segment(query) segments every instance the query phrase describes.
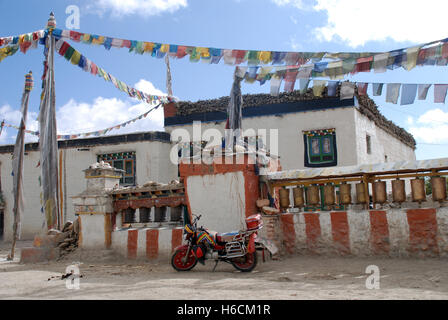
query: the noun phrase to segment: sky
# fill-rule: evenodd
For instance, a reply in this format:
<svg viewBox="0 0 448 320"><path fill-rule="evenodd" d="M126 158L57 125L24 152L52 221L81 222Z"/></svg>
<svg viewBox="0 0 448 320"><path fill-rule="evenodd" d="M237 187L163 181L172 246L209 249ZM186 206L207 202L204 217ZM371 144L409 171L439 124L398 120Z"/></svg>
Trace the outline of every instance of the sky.
<svg viewBox="0 0 448 320"><path fill-rule="evenodd" d="M11 1L0 0L0 37L12 36L43 29L52 10L55 14L58 28L67 29L66 22L72 22L68 6L78 6L80 14L79 27L76 31L126 39L206 47L278 51L379 52L394 50L448 37L445 25L448 0L428 0L424 2L412 0L378 0L374 1L342 0L101 0L94 1L78 0L42 0L38 1L20 0ZM110 83L86 73L56 54L55 59L57 125L59 134L71 134L104 129L129 120L149 110L151 106L129 97ZM433 103L433 90L431 86L427 100L404 106L385 102L385 89L381 97L372 97L383 115L414 135L417 142L416 157L420 159L448 157L448 110L445 103ZM163 95L166 91L166 67L163 59L129 53L127 49L113 48L109 51L100 46L91 46L70 41L73 47L108 72L129 85L150 94ZM43 47L39 46L24 54L20 52L0 62L0 118L8 123L18 125L20 121L20 103L26 72L33 71L35 86L30 98L27 129L36 130L43 65ZM186 58L170 61L174 96L182 100L196 101L230 95L234 67L223 64L192 63ZM417 83L448 83L447 67L425 66L406 71L401 68L383 73L362 73L345 78L351 81ZM159 108L148 117L118 130L113 130L110 134L163 129L163 110ZM263 85L242 83L242 93L270 93L269 81ZM0 144L13 144L17 131L12 128L4 128L0 138ZM27 141L36 141L35 137L27 135ZM369 85L368 95L373 91Z"/></svg>

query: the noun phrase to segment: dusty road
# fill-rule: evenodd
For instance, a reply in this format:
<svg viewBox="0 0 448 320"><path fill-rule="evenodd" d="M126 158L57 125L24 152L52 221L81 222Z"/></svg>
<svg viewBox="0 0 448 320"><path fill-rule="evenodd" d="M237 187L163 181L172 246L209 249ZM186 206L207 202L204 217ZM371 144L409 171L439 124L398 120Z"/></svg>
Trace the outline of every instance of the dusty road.
<svg viewBox="0 0 448 320"><path fill-rule="evenodd" d="M209 299L448 299L448 259L430 259L420 260L414 259L305 257L301 256L275 261L260 262L255 271L249 274L238 272L230 265L222 263L212 273L213 263L209 263L204 266L198 264L192 271L184 273L174 271L167 262L151 263L140 261L131 262L122 260L106 251L99 255L79 249L70 256L56 262L22 265L18 263L19 250L14 261L6 261L9 245L4 243L0 245L0 299L204 299L204 291ZM81 276L79 290L67 289L65 280L60 280L66 269L73 262L82 262L79 266ZM377 265L380 272L380 289L366 289L366 280L369 275L365 273L367 265ZM25 242L20 242L19 247L30 244Z"/></svg>

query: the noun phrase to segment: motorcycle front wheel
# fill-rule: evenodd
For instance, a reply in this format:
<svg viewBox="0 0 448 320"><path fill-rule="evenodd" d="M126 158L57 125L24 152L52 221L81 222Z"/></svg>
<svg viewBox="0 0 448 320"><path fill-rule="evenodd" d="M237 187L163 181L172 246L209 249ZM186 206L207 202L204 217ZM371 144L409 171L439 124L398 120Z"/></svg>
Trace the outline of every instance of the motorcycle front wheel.
<svg viewBox="0 0 448 320"><path fill-rule="evenodd" d="M242 257L234 258L231 260L232 265L238 270L242 271L243 272L250 272L256 267L257 263L257 253L256 251L252 253L247 253L246 255Z"/></svg>
<svg viewBox="0 0 448 320"><path fill-rule="evenodd" d="M187 253L187 248L184 248L176 250L172 256L171 263L173 268L178 271L188 271L192 269L197 264L197 260L192 250L190 250L190 252L186 262L184 264L183 259Z"/></svg>

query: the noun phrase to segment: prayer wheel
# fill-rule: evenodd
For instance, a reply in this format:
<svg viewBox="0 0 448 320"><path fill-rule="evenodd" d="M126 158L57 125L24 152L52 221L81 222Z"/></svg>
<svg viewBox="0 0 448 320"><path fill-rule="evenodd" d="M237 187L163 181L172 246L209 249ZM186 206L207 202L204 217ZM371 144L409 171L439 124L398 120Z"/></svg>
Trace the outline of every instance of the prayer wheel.
<svg viewBox="0 0 448 320"><path fill-rule="evenodd" d="M325 185L324 188L324 204L327 205L334 205L335 203L335 189L333 185Z"/></svg>
<svg viewBox="0 0 448 320"><path fill-rule="evenodd" d="M405 181L397 178L397 179L392 181L392 188L393 202L401 203L406 201L405 185Z"/></svg>
<svg viewBox="0 0 448 320"><path fill-rule="evenodd" d="M345 182L341 184L339 188L340 202L345 205L351 204L351 185Z"/></svg>
<svg viewBox="0 0 448 320"><path fill-rule="evenodd" d="M446 191L446 178L444 177L433 177L431 180L432 193L432 197L433 201L445 201L447 196Z"/></svg>
<svg viewBox="0 0 448 320"><path fill-rule="evenodd" d="M307 204L312 206L315 205L319 205L320 203L320 191L318 186L314 185L310 186L309 186L307 190Z"/></svg>
<svg viewBox="0 0 448 320"><path fill-rule="evenodd" d="M386 182L384 181L377 181L373 183L374 194L373 192L374 197L373 198L373 202L376 203L382 204L386 202L387 200Z"/></svg>
<svg viewBox="0 0 448 320"><path fill-rule="evenodd" d="M283 208L289 208L290 203L289 194L289 189L283 188L282 187L279 191L280 199L280 207Z"/></svg>
<svg viewBox="0 0 448 320"><path fill-rule="evenodd" d="M297 207L304 207L305 202L304 199L304 191L302 187L298 187L293 189L294 202L294 206Z"/></svg>
<svg viewBox="0 0 448 320"><path fill-rule="evenodd" d="M356 189L357 203L367 203L367 196L365 193L365 183L363 182L356 184Z"/></svg>
<svg viewBox="0 0 448 320"><path fill-rule="evenodd" d="M425 183L424 179L421 179L418 178L411 180L411 182L412 198L414 202L419 202L426 201L425 187Z"/></svg>

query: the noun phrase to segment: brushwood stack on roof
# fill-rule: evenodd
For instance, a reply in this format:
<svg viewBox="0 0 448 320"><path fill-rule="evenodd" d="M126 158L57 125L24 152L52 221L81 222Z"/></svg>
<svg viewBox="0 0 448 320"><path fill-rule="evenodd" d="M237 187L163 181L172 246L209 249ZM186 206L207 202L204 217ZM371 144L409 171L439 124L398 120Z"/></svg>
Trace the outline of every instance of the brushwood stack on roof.
<svg viewBox="0 0 448 320"><path fill-rule="evenodd" d="M355 95L358 101L358 110L364 115L372 121L379 127L394 136L407 145L415 149L416 143L412 135L405 130L383 116L378 109L378 107L372 99L366 95L359 95L355 87ZM243 108L248 107L253 107L263 105L290 103L300 101L330 99L334 99L336 97L329 97L327 93L326 87L321 97L314 95L311 88L302 94L298 90L290 92L285 92L281 93L277 96L273 96L269 94L249 94L243 95ZM176 106L178 116L185 116L196 113L203 113L220 111L226 113L229 101L229 97L225 96L217 99L201 100L196 102L184 101L178 102ZM340 89L339 85L335 96L339 98Z"/></svg>

